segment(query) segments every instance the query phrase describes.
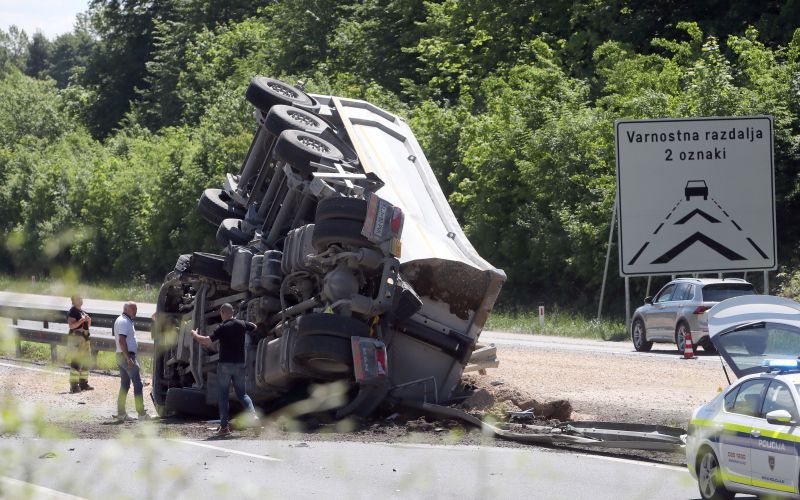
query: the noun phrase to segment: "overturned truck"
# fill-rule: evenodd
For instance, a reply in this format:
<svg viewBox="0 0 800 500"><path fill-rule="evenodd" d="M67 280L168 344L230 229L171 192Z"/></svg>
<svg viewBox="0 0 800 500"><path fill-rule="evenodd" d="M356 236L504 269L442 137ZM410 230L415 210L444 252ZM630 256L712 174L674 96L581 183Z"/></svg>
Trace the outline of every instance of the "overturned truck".
<svg viewBox="0 0 800 500"><path fill-rule="evenodd" d="M215 228L220 254L197 252L181 256L160 289L153 335L155 344L152 397L159 413L201 414L213 410L217 397L216 367L218 354L213 346L207 349L192 341L191 330L197 327L208 334L220 320L219 307L226 302L234 305L237 317L259 325L246 340L247 392L267 412L306 397L312 385L335 381L344 389L342 401L327 410L339 418L347 416L367 417L384 401L391 399L439 404L452 399L506 276L480 257L464 235L411 130L402 119L365 101L304 93L301 84L294 86L270 78L254 77L245 96L254 107L257 130L238 174L228 174L221 188L204 190L196 208Z"/></svg>

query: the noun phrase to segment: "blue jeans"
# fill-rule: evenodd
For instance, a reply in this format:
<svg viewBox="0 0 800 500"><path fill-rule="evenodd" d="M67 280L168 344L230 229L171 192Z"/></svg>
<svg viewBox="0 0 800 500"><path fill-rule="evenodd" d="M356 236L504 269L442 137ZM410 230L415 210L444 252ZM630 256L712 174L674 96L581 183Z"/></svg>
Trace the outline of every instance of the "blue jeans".
<svg viewBox="0 0 800 500"><path fill-rule="evenodd" d="M121 382L118 397L118 415L123 417L126 413L126 403L127 395L132 382L134 390L134 401L137 412L140 416L145 413L143 398L143 386L140 375L140 369L138 361L133 354L134 363L132 367L128 365L128 361L123 353L117 353L116 358L117 364L120 371L120 376Z"/></svg>
<svg viewBox="0 0 800 500"><path fill-rule="evenodd" d="M219 362L217 368L217 375L219 391L219 397L218 401L220 417L220 427L227 427L229 423L229 388L232 381L236 396L248 412L253 413L255 412L251 398L246 393L245 385L246 380L244 363L239 363Z"/></svg>

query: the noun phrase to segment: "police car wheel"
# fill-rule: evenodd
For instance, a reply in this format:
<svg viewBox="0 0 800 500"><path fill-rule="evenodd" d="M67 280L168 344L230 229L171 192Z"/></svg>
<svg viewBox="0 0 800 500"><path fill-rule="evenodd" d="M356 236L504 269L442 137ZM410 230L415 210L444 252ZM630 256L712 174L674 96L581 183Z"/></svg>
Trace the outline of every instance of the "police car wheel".
<svg viewBox="0 0 800 500"><path fill-rule="evenodd" d="M641 319L636 319L632 325L631 336L635 350L639 352L645 352L651 350L653 342L646 340L646 332L644 324Z"/></svg>
<svg viewBox="0 0 800 500"><path fill-rule="evenodd" d="M701 496L704 500L726 500L731 499L735 496L725 488L722 481L721 472L718 460L711 448L706 448L701 451L702 455L697 468L698 485Z"/></svg>

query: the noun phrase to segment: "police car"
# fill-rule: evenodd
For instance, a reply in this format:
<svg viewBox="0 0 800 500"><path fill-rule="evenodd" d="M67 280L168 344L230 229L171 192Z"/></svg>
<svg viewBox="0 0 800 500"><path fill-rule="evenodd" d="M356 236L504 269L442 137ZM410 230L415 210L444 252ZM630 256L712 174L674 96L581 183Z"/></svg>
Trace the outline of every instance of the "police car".
<svg viewBox="0 0 800 500"><path fill-rule="evenodd" d="M800 304L791 300L768 296L742 296L723 301L709 310L709 333L711 341L738 380L711 401L693 412L686 440L687 467L698 482L702 499L728 499L740 492L762 496L800 498L800 336Z"/></svg>

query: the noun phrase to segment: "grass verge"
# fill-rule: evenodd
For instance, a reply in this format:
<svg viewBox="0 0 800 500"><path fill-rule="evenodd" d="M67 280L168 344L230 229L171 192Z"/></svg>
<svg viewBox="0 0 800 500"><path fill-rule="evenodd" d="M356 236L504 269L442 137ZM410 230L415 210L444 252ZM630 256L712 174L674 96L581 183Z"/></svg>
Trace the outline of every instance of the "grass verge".
<svg viewBox="0 0 800 500"><path fill-rule="evenodd" d="M499 311L491 314L484 329L519 333L547 335L565 337L585 338L612 341L623 341L629 338L623 321L590 319L582 316L557 310L546 312L545 317L544 327L540 326L538 314L532 312L528 313L508 312Z"/></svg>

